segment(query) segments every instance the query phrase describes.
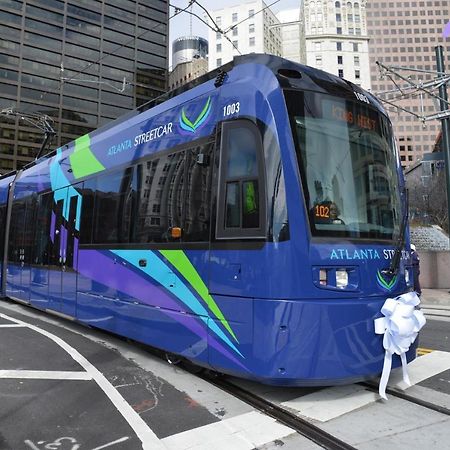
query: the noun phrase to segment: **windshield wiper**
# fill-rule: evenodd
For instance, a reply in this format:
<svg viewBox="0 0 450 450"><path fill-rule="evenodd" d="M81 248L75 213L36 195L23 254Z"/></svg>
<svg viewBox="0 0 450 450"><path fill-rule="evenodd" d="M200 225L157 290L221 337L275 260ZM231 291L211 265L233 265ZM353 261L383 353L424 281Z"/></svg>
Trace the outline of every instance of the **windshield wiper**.
<svg viewBox="0 0 450 450"><path fill-rule="evenodd" d="M408 192L404 186L404 199L405 209L397 242L394 255L391 260L391 263L388 269L384 269L380 272L389 276L394 276L397 274L399 267L401 258L401 254L405 241L405 233L408 220Z"/></svg>

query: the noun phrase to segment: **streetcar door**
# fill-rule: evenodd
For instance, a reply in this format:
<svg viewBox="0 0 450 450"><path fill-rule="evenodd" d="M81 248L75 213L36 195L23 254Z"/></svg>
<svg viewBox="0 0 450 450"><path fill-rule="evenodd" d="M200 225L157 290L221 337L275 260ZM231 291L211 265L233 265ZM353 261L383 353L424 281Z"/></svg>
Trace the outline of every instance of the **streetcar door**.
<svg viewBox="0 0 450 450"><path fill-rule="evenodd" d="M21 276L23 261L23 231L25 223L26 204L25 200L17 200L12 204L11 217L9 238L8 253L7 278L6 291L7 296L22 299L24 294L21 283Z"/></svg>
<svg viewBox="0 0 450 450"><path fill-rule="evenodd" d="M53 192L38 196L35 226L34 246L32 254L32 260L30 286L30 302L36 306L44 309L48 307L49 287L49 260L51 240L51 232L53 205Z"/></svg>
<svg viewBox="0 0 450 450"><path fill-rule="evenodd" d="M10 236L9 236L8 272L7 279L7 295L27 302L29 301L30 279L30 270L32 259L32 252L34 236L34 219L36 200L36 196L30 196L25 199L18 200L12 205Z"/></svg>
<svg viewBox="0 0 450 450"><path fill-rule="evenodd" d="M82 200L77 196L70 196L71 193L75 192L73 186L56 191L55 192L50 228L49 263L48 279L49 285L49 308L67 315L74 317L76 313L76 273L74 269L74 262L76 259L77 244L78 240L75 241L75 227L77 212L78 202Z"/></svg>
<svg viewBox="0 0 450 450"><path fill-rule="evenodd" d="M48 308L57 311L61 311L62 277L62 246L64 238L63 225L63 213L65 198L61 198L55 202L52 197L53 206L51 215L49 251L48 260ZM67 194L67 189L64 189L58 192Z"/></svg>

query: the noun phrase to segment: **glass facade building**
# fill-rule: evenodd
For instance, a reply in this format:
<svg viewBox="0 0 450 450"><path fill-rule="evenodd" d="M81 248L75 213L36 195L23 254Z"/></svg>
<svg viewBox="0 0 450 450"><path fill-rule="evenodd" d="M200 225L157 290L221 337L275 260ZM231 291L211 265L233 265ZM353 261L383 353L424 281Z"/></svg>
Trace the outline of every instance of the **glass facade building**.
<svg viewBox="0 0 450 450"><path fill-rule="evenodd" d="M406 67L427 71L432 73L420 73L403 70L399 72L403 77L410 77L413 82L417 83L429 81L436 77L436 70L435 45L443 45L446 59L449 56L450 46L443 36L444 27L450 16L450 4L447 0L407 1L399 0L367 2L367 30L370 37L369 49L372 90L375 94L397 89L387 76L381 77L376 61L381 61L385 66ZM401 163L404 168L412 166L422 159L424 153L432 152L437 137L441 128L439 121L428 121L423 124L420 119L409 113L385 104L393 123L395 135L398 141ZM431 115L439 111L434 100L429 94L420 95L416 93L393 101L396 105L417 115ZM387 99L400 96L399 92L382 96ZM408 84L394 76L394 80L402 87Z"/></svg>
<svg viewBox="0 0 450 450"><path fill-rule="evenodd" d="M56 135L52 142L52 149L60 146L120 116L128 111L164 93L167 87L168 35L168 2L164 0L0 0L0 110L11 108L22 113L46 115L52 118ZM21 167L34 158L41 145L43 138L42 132L18 116L0 115L0 174Z"/></svg>

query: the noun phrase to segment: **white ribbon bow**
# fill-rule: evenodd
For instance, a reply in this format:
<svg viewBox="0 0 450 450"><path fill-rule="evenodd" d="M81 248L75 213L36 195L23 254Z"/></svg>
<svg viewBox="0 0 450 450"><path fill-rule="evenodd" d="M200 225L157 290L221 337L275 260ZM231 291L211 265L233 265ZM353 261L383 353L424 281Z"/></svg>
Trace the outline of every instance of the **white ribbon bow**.
<svg viewBox="0 0 450 450"><path fill-rule="evenodd" d="M414 308L421 302L415 291L400 295L393 299L388 297L380 312L385 316L374 320L376 334L384 334L383 343L385 350L385 355L382 374L379 386L379 393L381 397L387 400L386 391L387 384L391 370L393 353L401 356L403 379L407 385L411 385L407 371L406 353L416 338L420 329L425 325L426 320L422 312Z"/></svg>

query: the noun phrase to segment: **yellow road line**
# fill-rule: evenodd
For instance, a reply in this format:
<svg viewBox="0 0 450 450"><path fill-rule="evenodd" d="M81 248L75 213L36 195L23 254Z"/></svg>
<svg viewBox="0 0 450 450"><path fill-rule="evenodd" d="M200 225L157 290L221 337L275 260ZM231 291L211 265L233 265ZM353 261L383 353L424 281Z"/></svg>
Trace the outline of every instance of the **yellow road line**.
<svg viewBox="0 0 450 450"><path fill-rule="evenodd" d="M430 353L434 350L433 349L423 348L418 348L417 350L417 354L418 356L422 356Z"/></svg>

